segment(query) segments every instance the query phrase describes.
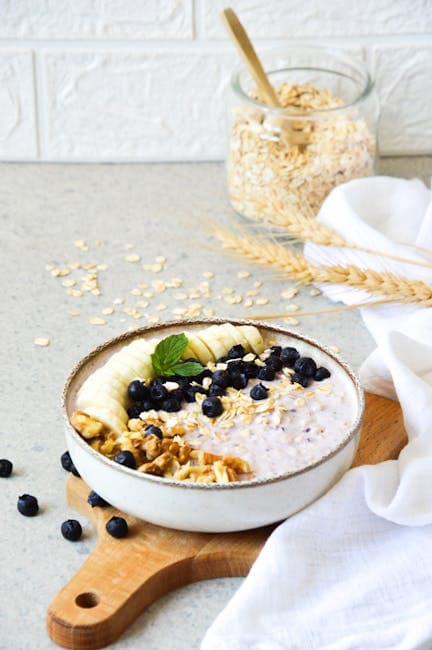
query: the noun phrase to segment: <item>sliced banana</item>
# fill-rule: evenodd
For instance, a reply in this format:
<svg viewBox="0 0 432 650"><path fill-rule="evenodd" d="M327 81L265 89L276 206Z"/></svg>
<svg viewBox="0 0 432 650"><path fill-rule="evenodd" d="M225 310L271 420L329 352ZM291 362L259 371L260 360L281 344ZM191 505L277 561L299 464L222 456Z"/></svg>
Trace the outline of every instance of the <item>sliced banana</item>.
<svg viewBox="0 0 432 650"><path fill-rule="evenodd" d="M192 334L187 334L188 344L185 351L183 355L183 359L188 359L186 358L192 357L196 358L204 365L210 362L214 362L216 358L213 353L202 339L198 335Z"/></svg>
<svg viewBox="0 0 432 650"><path fill-rule="evenodd" d="M244 325L236 327L244 336L248 341L253 352L257 354L261 354L265 348L265 344L262 336L259 330L255 326Z"/></svg>
<svg viewBox="0 0 432 650"><path fill-rule="evenodd" d="M233 336L230 330L225 325L215 325L208 328L208 331L218 339L226 351L224 352L225 356L231 348L236 344L236 340Z"/></svg>
<svg viewBox="0 0 432 650"><path fill-rule="evenodd" d="M230 323L225 323L222 327L224 328L224 332L230 333L235 342L235 345L241 344L247 351L251 351L251 346L249 342L238 327L235 326Z"/></svg>
<svg viewBox="0 0 432 650"><path fill-rule="evenodd" d="M105 409L111 413L115 414L118 419L125 423L128 421L128 415L122 403L112 398L106 390L101 389L98 391L94 392L90 390L81 392L77 398L76 405L78 409L88 412L89 407L100 407Z"/></svg>
<svg viewBox="0 0 432 650"><path fill-rule="evenodd" d="M206 328L198 333L198 337L211 351L213 355L216 360L225 355L227 351L226 347L219 339L213 331L209 331L211 328Z"/></svg>
<svg viewBox="0 0 432 650"><path fill-rule="evenodd" d="M117 408L114 412L101 405L94 404L89 406L84 409L86 413L100 421L111 430L117 433L120 433L127 430L127 418L125 422L119 417Z"/></svg>
<svg viewBox="0 0 432 650"><path fill-rule="evenodd" d="M115 374L106 369L106 366L98 369L90 375L80 388L79 395L83 391L91 390L95 391L100 389L107 388L111 396L121 402L123 401L127 394L127 388L128 384L123 380L122 380Z"/></svg>

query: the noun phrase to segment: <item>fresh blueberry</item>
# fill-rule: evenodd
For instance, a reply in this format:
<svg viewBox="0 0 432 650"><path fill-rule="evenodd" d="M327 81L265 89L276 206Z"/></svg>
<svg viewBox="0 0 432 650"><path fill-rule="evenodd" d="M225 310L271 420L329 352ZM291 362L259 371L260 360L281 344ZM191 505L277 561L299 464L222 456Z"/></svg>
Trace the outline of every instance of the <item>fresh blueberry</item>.
<svg viewBox="0 0 432 650"><path fill-rule="evenodd" d="M235 345L229 350L228 355L228 359L240 359L244 356L246 355L246 351L243 345L239 344Z"/></svg>
<svg viewBox="0 0 432 650"><path fill-rule="evenodd" d="M216 360L216 364L222 363L226 363L228 359L228 356L223 356L221 357Z"/></svg>
<svg viewBox="0 0 432 650"><path fill-rule="evenodd" d="M80 523L77 520L71 519L63 522L61 526L61 532L64 538L70 541L76 542L81 538L82 532L82 528Z"/></svg>
<svg viewBox="0 0 432 650"><path fill-rule="evenodd" d="M258 375L259 370L259 366L257 365L253 362L245 362L243 369L244 375L245 373L248 378L256 378Z"/></svg>
<svg viewBox="0 0 432 650"><path fill-rule="evenodd" d="M177 412L181 410L181 404L177 399L170 397L169 397L163 401L161 405L161 410L168 412Z"/></svg>
<svg viewBox="0 0 432 650"><path fill-rule="evenodd" d="M209 396L213 396L220 397L226 394L226 389L223 388L214 384L211 384L208 390L208 394Z"/></svg>
<svg viewBox="0 0 432 650"><path fill-rule="evenodd" d="M61 459L61 464L63 468L64 469L69 472L78 477L80 477L80 475L73 462L70 455L69 451L67 451L62 454Z"/></svg>
<svg viewBox="0 0 432 650"><path fill-rule="evenodd" d="M145 436L154 435L160 439L163 439L163 433L161 429L158 426L154 425L149 425L145 430Z"/></svg>
<svg viewBox="0 0 432 650"><path fill-rule="evenodd" d="M143 410L141 404L142 403L138 403L133 405L127 409L127 412L129 419L138 419L140 415Z"/></svg>
<svg viewBox="0 0 432 650"><path fill-rule="evenodd" d="M238 390L242 389L246 387L248 383L248 379L246 375L247 374L241 373L231 374L231 386Z"/></svg>
<svg viewBox="0 0 432 650"><path fill-rule="evenodd" d="M270 355L265 361L266 365L271 368L277 372L281 370L283 366L283 362L282 361L278 356L274 355Z"/></svg>
<svg viewBox="0 0 432 650"><path fill-rule="evenodd" d="M250 394L251 398L255 400L262 400L267 398L268 392L270 390L261 383L260 383L256 385L251 389Z"/></svg>
<svg viewBox="0 0 432 650"><path fill-rule="evenodd" d="M294 363L294 368L295 372L303 376L308 378L313 377L317 369L316 363L312 358L306 357L301 357Z"/></svg>
<svg viewBox="0 0 432 650"><path fill-rule="evenodd" d="M136 469L136 461L134 455L127 450L122 451L114 457L114 461L119 464L132 469Z"/></svg>
<svg viewBox="0 0 432 650"><path fill-rule="evenodd" d="M179 385L180 389L184 391L190 387L190 382L191 380L187 377L186 377L175 375L172 379L172 381L174 381Z"/></svg>
<svg viewBox="0 0 432 650"><path fill-rule="evenodd" d="M183 391L184 398L186 402L191 403L196 401L196 396L198 393L205 394L207 394L206 393L205 389L200 386L189 386L188 388Z"/></svg>
<svg viewBox="0 0 432 650"><path fill-rule="evenodd" d="M284 364L289 367L293 367L295 363L300 357L300 355L296 348L292 347L287 347L282 349L280 356L281 359Z"/></svg>
<svg viewBox="0 0 432 650"><path fill-rule="evenodd" d="M275 370L271 367L267 365L259 368L257 377L261 380L272 381L275 379Z"/></svg>
<svg viewBox="0 0 432 650"><path fill-rule="evenodd" d="M142 401L149 398L149 390L142 381L138 380L134 380L129 384L127 392L130 398L134 401Z"/></svg>
<svg viewBox="0 0 432 650"><path fill-rule="evenodd" d="M296 373L291 376L291 379L292 383L297 383L304 387L304 388L308 387L309 383L309 379L306 377L297 373Z"/></svg>
<svg viewBox="0 0 432 650"><path fill-rule="evenodd" d="M31 495L25 494L19 496L17 504L18 511L24 516L33 517L38 513L39 507L37 498Z"/></svg>
<svg viewBox="0 0 432 650"><path fill-rule="evenodd" d="M11 474L13 469L13 465L12 462L6 459L0 459L0 477L4 478L8 478Z"/></svg>
<svg viewBox="0 0 432 650"><path fill-rule="evenodd" d="M157 402L161 402L167 398L168 396L168 391L166 387L162 384L156 384L150 387L150 396L153 401Z"/></svg>
<svg viewBox="0 0 432 650"><path fill-rule="evenodd" d="M223 388L227 388L230 384L230 377L229 373L225 370L214 371L212 378L212 383L219 386Z"/></svg>
<svg viewBox="0 0 432 650"><path fill-rule="evenodd" d="M203 379L207 377L208 377L212 378L213 374L210 370L211 369L206 368L198 375L189 377L190 381L194 381L202 383Z"/></svg>
<svg viewBox="0 0 432 650"><path fill-rule="evenodd" d="M278 345L272 345L270 349L272 350L272 354L276 356L280 357L282 349L282 347Z"/></svg>
<svg viewBox="0 0 432 650"><path fill-rule="evenodd" d="M223 412L223 408L222 403L217 396L212 396L205 399L202 403L202 410L203 414L211 418L218 417Z"/></svg>
<svg viewBox="0 0 432 650"><path fill-rule="evenodd" d="M178 401L180 405L184 398L184 396L183 392L181 388L179 388L171 391L169 391L168 398L169 399L174 399Z"/></svg>
<svg viewBox="0 0 432 650"><path fill-rule="evenodd" d="M94 491L91 491L88 496L87 501L91 506L92 508L95 507L106 507L110 505L110 504Z"/></svg>
<svg viewBox="0 0 432 650"><path fill-rule="evenodd" d="M127 523L125 519L121 517L113 516L106 524L106 530L112 537L117 538L121 538L125 537L128 533L128 527Z"/></svg>
<svg viewBox="0 0 432 650"><path fill-rule="evenodd" d="M331 375L330 371L327 368L323 367L318 367L314 375L314 380L319 381L321 381L330 377Z"/></svg>
<svg viewBox="0 0 432 650"><path fill-rule="evenodd" d="M244 365L245 367L245 362L241 360L237 359L227 364L229 365L228 366L227 371L228 371L230 375L236 374L243 371Z"/></svg>

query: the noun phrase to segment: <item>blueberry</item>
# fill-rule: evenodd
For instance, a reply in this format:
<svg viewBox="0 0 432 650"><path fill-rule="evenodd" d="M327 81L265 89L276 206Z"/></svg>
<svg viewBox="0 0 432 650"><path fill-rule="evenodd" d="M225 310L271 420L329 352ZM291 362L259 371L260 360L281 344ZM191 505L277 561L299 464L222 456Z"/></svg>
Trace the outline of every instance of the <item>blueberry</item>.
<svg viewBox="0 0 432 650"><path fill-rule="evenodd" d="M266 365L271 368L277 372L281 370L283 366L283 362L282 361L278 356L274 355L270 355L265 361Z"/></svg>
<svg viewBox="0 0 432 650"><path fill-rule="evenodd" d="M238 373L236 374L231 375L231 384L234 388L239 390L244 388L246 387L248 383L248 379L245 373Z"/></svg>
<svg viewBox="0 0 432 650"><path fill-rule="evenodd" d="M134 380L129 384L127 392L130 398L134 401L142 401L149 398L149 390L142 381L138 380Z"/></svg>
<svg viewBox="0 0 432 650"><path fill-rule="evenodd" d="M172 378L172 381L174 381L179 385L180 389L184 391L190 387L190 380L188 377L184 377L176 375Z"/></svg>
<svg viewBox="0 0 432 650"><path fill-rule="evenodd" d="M230 362L227 369L229 373L231 376L238 373L242 372L245 365L245 364L246 363L241 360L237 360Z"/></svg>
<svg viewBox="0 0 432 650"><path fill-rule="evenodd" d="M87 501L91 506L92 508L95 507L106 507L110 505L110 504L94 491L91 491L88 496Z"/></svg>
<svg viewBox="0 0 432 650"><path fill-rule="evenodd" d="M63 468L64 469L69 472L78 477L80 477L80 475L73 462L70 455L69 451L67 451L62 454L61 459L61 464Z"/></svg>
<svg viewBox="0 0 432 650"><path fill-rule="evenodd" d="M134 455L127 450L122 451L114 457L114 461L119 464L132 469L136 469L136 461Z"/></svg>
<svg viewBox="0 0 432 650"><path fill-rule="evenodd" d="M61 526L61 532L64 538L70 541L76 542L81 538L82 532L82 528L80 523L77 520L71 519L63 522Z"/></svg>
<svg viewBox="0 0 432 650"><path fill-rule="evenodd" d="M208 390L208 395L211 396L215 396L220 397L226 394L226 389L223 388L214 384L211 384Z"/></svg>
<svg viewBox="0 0 432 650"><path fill-rule="evenodd" d="M150 396L153 401L160 401L160 402L164 400L168 397L168 391L164 385L162 384L155 384L150 387Z"/></svg>
<svg viewBox="0 0 432 650"><path fill-rule="evenodd" d="M184 396L183 392L181 388L179 388L171 391L169 391L168 398L169 399L174 399L178 401L180 405L184 398Z"/></svg>
<svg viewBox="0 0 432 650"><path fill-rule="evenodd" d="M6 459L0 459L0 477L4 478L8 478L11 474L13 469L13 465L12 462Z"/></svg>
<svg viewBox="0 0 432 650"><path fill-rule="evenodd" d="M292 383L297 383L304 387L304 388L308 387L309 383L309 379L297 373L295 373L295 374L291 376L291 379Z"/></svg>
<svg viewBox="0 0 432 650"><path fill-rule="evenodd" d="M22 515L31 517L36 515L38 513L39 507L37 498L31 495L25 494L19 496L18 500L17 505L18 510Z"/></svg>
<svg viewBox="0 0 432 650"><path fill-rule="evenodd" d="M270 349L272 350L272 354L276 356L280 357L282 349L282 347L278 345L272 345Z"/></svg>
<svg viewBox="0 0 432 650"><path fill-rule="evenodd" d="M212 378L213 374L210 370L211 369L206 368L205 370L198 375L190 377L190 381L202 382L204 378L208 377Z"/></svg>
<svg viewBox="0 0 432 650"><path fill-rule="evenodd" d="M331 376L330 372L327 368L323 367L318 367L314 375L314 380L319 381L321 381Z"/></svg>
<svg viewBox="0 0 432 650"><path fill-rule="evenodd" d="M262 400L267 398L269 388L265 387L262 383L260 383L256 385L251 389L250 394L251 398L255 400Z"/></svg>
<svg viewBox="0 0 432 650"><path fill-rule="evenodd" d="M248 378L256 378L258 375L259 370L259 366L257 365L253 362L246 362L243 369L244 375L245 373Z"/></svg>
<svg viewBox="0 0 432 650"><path fill-rule="evenodd" d="M129 419L138 419L142 411L141 403L137 403L139 404L135 404L127 409L127 412Z"/></svg>
<svg viewBox="0 0 432 650"><path fill-rule="evenodd" d="M154 425L149 425L145 430L145 436L152 435L154 435L160 439L163 439L163 433L161 429L158 426Z"/></svg>
<svg viewBox="0 0 432 650"><path fill-rule="evenodd" d="M219 386L223 388L227 388L230 384L230 377L229 373L225 370L214 371L212 378L212 383Z"/></svg>
<svg viewBox="0 0 432 650"><path fill-rule="evenodd" d="M223 408L222 404L220 400L217 396L212 396L205 399L202 403L202 410L203 414L211 418L217 417L223 412Z"/></svg>
<svg viewBox="0 0 432 650"><path fill-rule="evenodd" d="M216 364L222 363L226 363L228 359L228 356L223 356L221 357L216 360Z"/></svg>
<svg viewBox="0 0 432 650"><path fill-rule="evenodd" d="M272 381L275 379L275 374L276 376L275 370L271 367L267 365L259 368L257 377L261 380Z"/></svg>
<svg viewBox="0 0 432 650"><path fill-rule="evenodd" d="M301 357L294 363L294 368L295 372L303 376L308 378L313 377L317 369L316 364L314 360L308 357Z"/></svg>
<svg viewBox="0 0 432 650"><path fill-rule="evenodd" d="M287 347L282 349L280 356L281 359L284 364L289 367L293 367L295 363L300 357L300 355L296 348L292 347Z"/></svg>
<svg viewBox="0 0 432 650"><path fill-rule="evenodd" d="M170 397L169 397L163 401L161 405L161 410L163 410L167 412L177 412L181 410L181 404L177 399Z"/></svg>
<svg viewBox="0 0 432 650"><path fill-rule="evenodd" d="M117 538L121 538L125 537L128 533L128 527L127 523L125 519L121 517L113 516L106 524L106 529L109 534L113 537Z"/></svg>
<svg viewBox="0 0 432 650"><path fill-rule="evenodd" d="M228 359L240 359L244 356L246 355L246 351L243 345L239 344L235 345L229 350L228 355Z"/></svg>
<svg viewBox="0 0 432 650"><path fill-rule="evenodd" d="M206 394L206 393L205 389L200 386L189 386L188 388L183 391L184 398L186 402L191 403L196 401L196 397L197 393Z"/></svg>

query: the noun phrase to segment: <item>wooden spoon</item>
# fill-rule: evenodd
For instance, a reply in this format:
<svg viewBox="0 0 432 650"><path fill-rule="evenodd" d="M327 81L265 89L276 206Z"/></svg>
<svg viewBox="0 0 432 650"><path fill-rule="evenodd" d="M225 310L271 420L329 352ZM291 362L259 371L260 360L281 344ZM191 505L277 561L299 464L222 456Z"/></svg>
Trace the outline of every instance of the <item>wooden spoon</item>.
<svg viewBox="0 0 432 650"><path fill-rule="evenodd" d="M222 15L227 28L232 38L237 46L251 73L256 82L261 93L265 99L266 103L272 107L283 108L279 101L275 91L269 80L267 75L247 33L235 12L230 8L226 8ZM293 132L290 125L289 120L281 120L281 126L290 144L306 144L308 141L306 134Z"/></svg>

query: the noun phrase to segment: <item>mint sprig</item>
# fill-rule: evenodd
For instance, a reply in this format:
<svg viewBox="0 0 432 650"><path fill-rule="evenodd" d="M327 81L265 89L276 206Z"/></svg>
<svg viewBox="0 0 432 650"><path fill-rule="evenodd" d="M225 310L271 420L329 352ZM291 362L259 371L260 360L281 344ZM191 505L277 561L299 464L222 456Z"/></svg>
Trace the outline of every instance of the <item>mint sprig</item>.
<svg viewBox="0 0 432 650"><path fill-rule="evenodd" d="M166 376L176 375L183 376L195 376L200 374L205 368L200 363L194 362L182 362L181 358L188 344L188 340L185 333L171 335L161 340L157 345L154 352L151 355L151 361L154 369L157 375Z"/></svg>

